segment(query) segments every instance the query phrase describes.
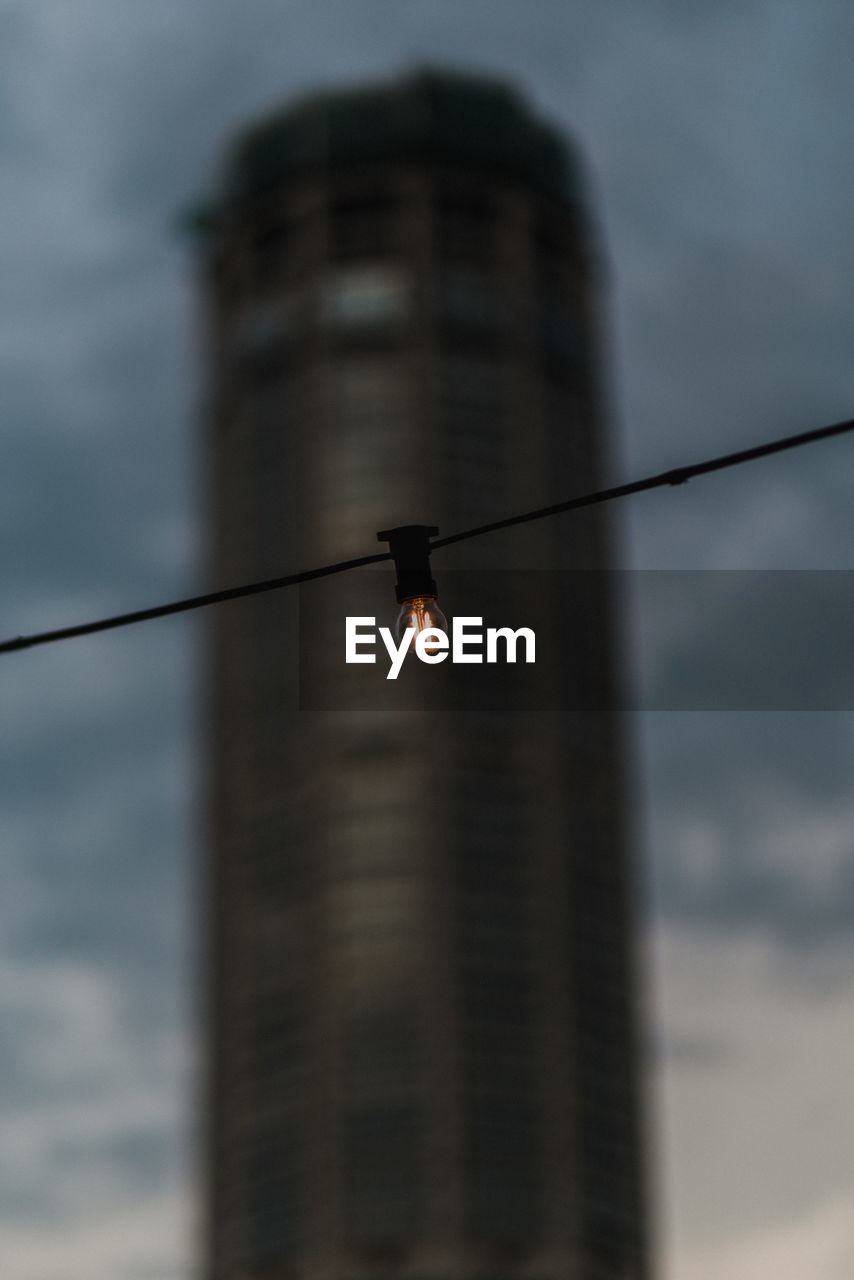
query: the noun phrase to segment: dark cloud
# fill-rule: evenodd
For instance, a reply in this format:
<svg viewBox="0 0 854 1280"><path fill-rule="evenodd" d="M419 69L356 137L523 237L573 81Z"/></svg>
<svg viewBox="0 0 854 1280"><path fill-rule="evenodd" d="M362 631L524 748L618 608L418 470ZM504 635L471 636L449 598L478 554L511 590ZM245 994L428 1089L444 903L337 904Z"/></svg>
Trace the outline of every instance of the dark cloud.
<svg viewBox="0 0 854 1280"><path fill-rule="evenodd" d="M651 1055L659 1064L699 1070L718 1069L726 1060L728 1055L727 1048L720 1039L712 1035L691 1034L684 1031L661 1035L658 1043L652 1047Z"/></svg>
<svg viewBox="0 0 854 1280"><path fill-rule="evenodd" d="M643 658L637 692L638 706L657 710L720 711L854 711L854 678L850 658L850 639L854 629L854 573L846 571L794 570L678 570L674 571L642 571L619 576L632 595L638 624L637 641Z"/></svg>
<svg viewBox="0 0 854 1280"><path fill-rule="evenodd" d="M187 962L186 911L181 894L188 872L187 793L193 782L188 748L174 721L188 718L195 677L172 638L183 628L172 626L125 634L117 644L97 640L89 651L58 650L35 657L44 687L53 695L34 709L29 685L7 701L6 725L10 733L0 753L8 792L1 818L7 884L19 890L6 895L0 911L7 954L17 958L48 953L73 961L89 958L110 966L136 988L162 982L162 1001L170 1000L169 968Z"/></svg>
<svg viewBox="0 0 854 1280"><path fill-rule="evenodd" d="M824 948L852 948L851 920L854 909L854 809L849 788L853 730L851 715L811 713L677 713L647 714L642 725L645 788L657 801L646 811L651 894L662 917L728 933L754 933L820 962Z"/></svg>

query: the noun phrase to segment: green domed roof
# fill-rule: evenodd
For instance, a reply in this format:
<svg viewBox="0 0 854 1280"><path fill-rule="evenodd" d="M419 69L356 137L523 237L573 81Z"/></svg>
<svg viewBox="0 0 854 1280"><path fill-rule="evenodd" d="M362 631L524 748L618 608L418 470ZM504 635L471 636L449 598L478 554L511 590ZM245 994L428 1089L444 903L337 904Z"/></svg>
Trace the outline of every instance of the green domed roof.
<svg viewBox="0 0 854 1280"><path fill-rule="evenodd" d="M572 199L577 189L570 151L557 130L534 116L519 93L499 79L429 70L415 73L398 80L365 87L324 92L305 97L246 130L237 140L228 158L220 198L224 204L238 203L299 172L331 166L414 157L444 159L503 171L563 201Z"/></svg>

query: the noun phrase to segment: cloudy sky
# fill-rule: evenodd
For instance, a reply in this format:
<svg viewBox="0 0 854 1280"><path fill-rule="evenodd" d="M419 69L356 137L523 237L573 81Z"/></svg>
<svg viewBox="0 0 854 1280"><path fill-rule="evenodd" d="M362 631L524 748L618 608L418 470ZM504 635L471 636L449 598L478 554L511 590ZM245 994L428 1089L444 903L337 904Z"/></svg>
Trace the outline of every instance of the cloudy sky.
<svg viewBox="0 0 854 1280"><path fill-rule="evenodd" d="M209 185L224 139L237 124L316 81L362 78L431 59L507 73L583 146L610 262L615 473L627 478L854 415L854 237L850 234L854 194L854 8L842 0L265 0L7 0L0 10L0 148L4 232L0 241L0 542L3 634L12 635L169 599L195 587L198 561L199 386L191 255L176 229L176 213ZM853 439L633 499L621 512L626 563L639 569L705 571L635 577L633 664L655 710L635 714L653 1066L650 1083L659 1238L664 1280L847 1280L854 1271L854 812L847 575L814 570L854 570ZM187 1280L194 1275L193 1093L197 767L195 762L198 622L185 618L0 659L0 866L0 1269L6 1280ZM771 660L778 663L761 699L748 696ZM720 695L733 664L744 693Z"/></svg>

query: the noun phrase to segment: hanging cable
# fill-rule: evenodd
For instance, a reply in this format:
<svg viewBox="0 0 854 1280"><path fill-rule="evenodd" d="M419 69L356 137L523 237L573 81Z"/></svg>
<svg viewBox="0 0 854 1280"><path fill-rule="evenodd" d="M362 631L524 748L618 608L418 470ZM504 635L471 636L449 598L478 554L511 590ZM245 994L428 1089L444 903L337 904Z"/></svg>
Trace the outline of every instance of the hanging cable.
<svg viewBox="0 0 854 1280"><path fill-rule="evenodd" d="M673 469L636 481L583 495L552 505L512 516L437 539L429 544L430 551L475 537L561 513L573 511L660 487L680 485L698 476L725 469L854 431L854 418L690 465ZM233 587L95 621L13 638L0 643L1 654L122 627L219 603L296 585L391 559L391 552L374 554L255 583Z"/></svg>
<svg viewBox="0 0 854 1280"><path fill-rule="evenodd" d="M144 621L176 614L219 603L291 586L391 559L391 553L377 553L372 555L300 572L287 576L225 589L103 619L11 639L0 643L0 654L118 628Z"/></svg>
<svg viewBox="0 0 854 1280"><path fill-rule="evenodd" d="M849 432L854 431L854 419L852 419L697 463L669 470L647 478L602 490L518 515L509 517L441 538L431 542L431 551L470 538L546 517L602 503L659 487L680 485L697 476L724 469Z"/></svg>

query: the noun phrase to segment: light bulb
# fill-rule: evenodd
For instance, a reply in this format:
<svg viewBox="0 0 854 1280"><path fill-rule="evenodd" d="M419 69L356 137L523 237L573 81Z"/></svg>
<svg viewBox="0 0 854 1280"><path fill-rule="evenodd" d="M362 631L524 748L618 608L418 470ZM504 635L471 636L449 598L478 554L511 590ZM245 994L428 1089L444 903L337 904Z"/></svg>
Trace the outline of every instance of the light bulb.
<svg viewBox="0 0 854 1280"><path fill-rule="evenodd" d="M399 643L408 628L415 629L407 652L414 652L417 635L424 630L436 630L448 634L448 624L447 619L439 607L435 596L427 595L417 595L403 601L396 623L396 635ZM432 655L440 651L439 646L426 643L424 647L425 654Z"/></svg>

